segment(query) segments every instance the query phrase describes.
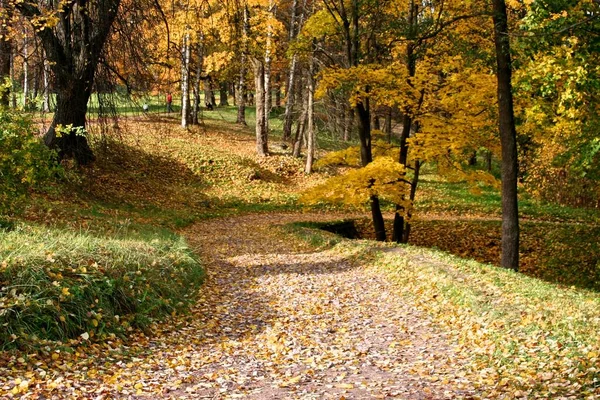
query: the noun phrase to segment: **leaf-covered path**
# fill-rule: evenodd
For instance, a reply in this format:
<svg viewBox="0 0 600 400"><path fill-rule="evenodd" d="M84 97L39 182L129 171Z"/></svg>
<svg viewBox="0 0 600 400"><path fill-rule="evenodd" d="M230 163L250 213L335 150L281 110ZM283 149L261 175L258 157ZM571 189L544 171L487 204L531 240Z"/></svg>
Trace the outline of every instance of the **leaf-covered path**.
<svg viewBox="0 0 600 400"><path fill-rule="evenodd" d="M122 350L111 352L92 347L88 356L82 354L73 361L61 364L62 354L54 358L55 366L49 367L41 380L36 372L29 374L13 369L21 385L26 382L32 398L165 398L216 399L239 398L262 399L364 399L369 398L438 399L469 398L474 393L460 368L464 364L463 355L456 354L450 340L432 325L427 317L408 305L389 282L375 271L360 266L332 250L314 251L306 242L286 233L280 226L293 220L321 218L317 215L280 214L276 215L253 215L206 221L189 228L184 233L207 267L208 275L200 300L190 316L176 325L162 326L151 336L140 335L131 346L132 357L119 356Z"/></svg>
<svg viewBox="0 0 600 400"><path fill-rule="evenodd" d="M457 368L461 363L444 336L433 328L426 317L404 303L384 279L374 271L362 269L332 251L313 252L302 242L284 234L278 225L302 218L298 215L252 216L200 223L187 233L189 240L206 259L209 276L194 326L190 328L198 347L184 355L193 365L185 370L193 375L190 385L172 395L188 394L192 397L238 397L263 399L381 398L436 399L468 396L467 382L461 382ZM173 371L161 371L165 378L172 375Z"/></svg>

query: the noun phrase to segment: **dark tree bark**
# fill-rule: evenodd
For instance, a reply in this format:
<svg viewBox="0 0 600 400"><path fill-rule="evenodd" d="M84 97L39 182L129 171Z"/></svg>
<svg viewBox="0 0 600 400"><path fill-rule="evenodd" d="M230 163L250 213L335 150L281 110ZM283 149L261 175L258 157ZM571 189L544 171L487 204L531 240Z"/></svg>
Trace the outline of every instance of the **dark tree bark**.
<svg viewBox="0 0 600 400"><path fill-rule="evenodd" d="M4 84L5 79L10 78L11 70L12 41L7 37L9 21L12 13L7 0L0 0L0 37L3 39L0 39L0 85ZM10 91L8 90L0 93L0 106L8 107L10 100Z"/></svg>
<svg viewBox="0 0 600 400"><path fill-rule="evenodd" d="M228 85L225 81L220 84L219 95L220 99L219 100L219 106L224 107L222 106L227 106L229 105L228 100Z"/></svg>
<svg viewBox="0 0 600 400"><path fill-rule="evenodd" d="M508 21L505 0L493 0L493 12L494 34L497 64L497 76L498 86L497 90L499 111L499 127L502 155L501 165L502 185L502 248L501 267L517 271L519 264L519 231L517 190L518 176L518 166L516 132L513 107L510 44L508 32Z"/></svg>
<svg viewBox="0 0 600 400"><path fill-rule="evenodd" d="M35 29L47 56L54 76L57 99L56 111L51 125L44 138L45 142L49 147L58 148L60 157L74 157L79 164L87 164L95 159L86 137L79 134L86 124L87 103L91 95L95 74L101 53L119 8L120 0L100 0L89 2L83 0L76 2L59 2L61 6L57 23L53 28ZM15 7L26 18L33 20L42 16L42 12L33 2L18 2ZM57 127L72 125L72 129L57 135Z"/></svg>

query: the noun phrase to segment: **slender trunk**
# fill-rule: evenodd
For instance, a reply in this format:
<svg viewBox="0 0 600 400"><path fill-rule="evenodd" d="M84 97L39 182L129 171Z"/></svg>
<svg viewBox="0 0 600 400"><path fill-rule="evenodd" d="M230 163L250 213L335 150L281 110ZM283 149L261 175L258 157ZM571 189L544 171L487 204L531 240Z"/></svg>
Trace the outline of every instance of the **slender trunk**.
<svg viewBox="0 0 600 400"><path fill-rule="evenodd" d="M244 6L243 14L242 33L242 49L240 59L240 69L238 82L238 86L236 89L238 110L236 123L243 125L247 125L245 117L246 101L246 64L248 40L249 28L249 12L247 6Z"/></svg>
<svg viewBox="0 0 600 400"><path fill-rule="evenodd" d="M486 160L486 168L488 172L491 172L492 170L492 153L491 151L487 150L485 154Z"/></svg>
<svg viewBox="0 0 600 400"><path fill-rule="evenodd" d="M8 35L8 31L9 21L12 15L11 9L7 6L8 0L0 0L0 9L7 10L4 18L0 19L0 85L4 85L5 80L11 79L11 84L12 86L11 69L12 41ZM0 91L0 106L8 107L12 90Z"/></svg>
<svg viewBox="0 0 600 400"><path fill-rule="evenodd" d="M50 112L50 103L49 98L50 100L49 81L49 67L47 59L44 52L43 57L43 103L42 108L43 106L43 112Z"/></svg>
<svg viewBox="0 0 600 400"><path fill-rule="evenodd" d="M275 79L275 83L274 88L275 99L274 103L276 108L279 109L281 108L281 78L280 74L277 74Z"/></svg>
<svg viewBox="0 0 600 400"><path fill-rule="evenodd" d="M303 141L304 134L307 123L308 113L308 97L305 95L301 102L303 104L302 111L300 118L297 125L294 139L293 156L297 158L301 157L301 152ZM301 95L302 91L298 91L298 94Z"/></svg>
<svg viewBox="0 0 600 400"><path fill-rule="evenodd" d="M344 128L343 139L345 141L350 141L352 137L352 133L354 126L355 114L354 109L350 108L346 103L344 106L346 111L345 116Z"/></svg>
<svg viewBox="0 0 600 400"><path fill-rule="evenodd" d="M508 269L518 270L519 264L519 231L517 190L518 178L518 165L516 135L514 116L511 77L512 79L510 46L506 5L504 0L493 0L493 12L494 34L497 64L497 76L498 86L497 90L499 113L499 127L502 155L501 167L502 183L502 249L501 266Z"/></svg>
<svg viewBox="0 0 600 400"><path fill-rule="evenodd" d="M286 91L286 101L283 124L283 130L282 141L290 140L293 121L293 113L295 96L295 92L297 84L297 79L298 59L296 54L294 53L290 62L287 84ZM304 22L307 0L304 0L302 6L298 21L297 19L296 10L298 6L298 0L293 0L292 11L290 26L290 34L289 38L290 42L296 37L297 33L302 26Z"/></svg>
<svg viewBox="0 0 600 400"><path fill-rule="evenodd" d="M375 116L373 119L373 129L376 130L381 130L380 120L379 116Z"/></svg>
<svg viewBox="0 0 600 400"><path fill-rule="evenodd" d="M232 97L233 105L234 106L238 105L237 104L236 98L237 98L235 86L235 83L230 83L229 86L229 91Z"/></svg>
<svg viewBox="0 0 600 400"><path fill-rule="evenodd" d="M200 102L200 83L202 76L204 58L203 49L203 36L204 35L200 34L199 42L197 46L198 57L197 62L195 78L194 83L194 98L192 116L192 124L197 125L199 124Z"/></svg>
<svg viewBox="0 0 600 400"><path fill-rule="evenodd" d="M267 140L268 136L266 130L266 113L264 96L265 98L264 75L264 65L262 61L258 59L253 59L252 61L254 69L255 81L256 121L256 144L257 154L260 156L264 156L268 155L268 144Z"/></svg>
<svg viewBox="0 0 600 400"><path fill-rule="evenodd" d="M475 166L477 163L477 151L473 151L470 156L468 161L468 165L471 166Z"/></svg>
<svg viewBox="0 0 600 400"><path fill-rule="evenodd" d="M29 91L30 87L29 78L29 53L27 36L25 35L23 42L23 102L23 106L26 111L28 109L29 101Z"/></svg>
<svg viewBox="0 0 600 400"><path fill-rule="evenodd" d="M219 106L223 107L229 105L228 100L228 85L226 82L222 82L219 87Z"/></svg>
<svg viewBox="0 0 600 400"><path fill-rule="evenodd" d="M420 171L422 164L418 159L415 162L413 178L411 182L410 195L410 201L411 203L409 208L407 211L407 221L406 221L402 239L402 243L408 243L411 230L411 225L410 221L412 216L412 212L418 184L419 181Z"/></svg>
<svg viewBox="0 0 600 400"><path fill-rule="evenodd" d="M408 149L407 139L409 138L412 125L412 119L409 113L405 112L403 119L403 130L400 139L400 148L399 163L404 166L407 167ZM396 205L396 212L394 218L392 240L398 243L402 243L405 236L404 230L405 228L405 218L404 214L406 211L402 205Z"/></svg>
<svg viewBox="0 0 600 400"><path fill-rule="evenodd" d="M309 63L309 67L307 79L307 158L305 168L305 173L309 174L311 173L315 155L316 134L314 124L314 96L315 84L314 80L315 66L314 54L316 42L313 38L313 51Z"/></svg>
<svg viewBox="0 0 600 400"><path fill-rule="evenodd" d="M188 33L186 33L183 38L182 50L181 73L181 87L182 95L181 120L181 125L184 129L188 126L189 120L189 107L190 103L189 88L189 75L190 53L190 38Z"/></svg>
<svg viewBox="0 0 600 400"><path fill-rule="evenodd" d="M11 107L14 109L18 108L17 107L17 98L15 84L16 86L15 65L16 53L14 48L12 49L10 60L10 74L11 88L10 93Z"/></svg>
<svg viewBox="0 0 600 400"><path fill-rule="evenodd" d="M387 135L387 139L388 143L392 143L392 110L390 107L389 110L386 112L384 126L384 131Z"/></svg>
<svg viewBox="0 0 600 400"><path fill-rule="evenodd" d="M272 106L271 74L272 48L273 26L269 23L267 27L267 34L264 61L264 88L263 92L264 112L264 126L265 134L268 135L270 131L269 119ZM273 0L269 0L269 12L273 12Z"/></svg>

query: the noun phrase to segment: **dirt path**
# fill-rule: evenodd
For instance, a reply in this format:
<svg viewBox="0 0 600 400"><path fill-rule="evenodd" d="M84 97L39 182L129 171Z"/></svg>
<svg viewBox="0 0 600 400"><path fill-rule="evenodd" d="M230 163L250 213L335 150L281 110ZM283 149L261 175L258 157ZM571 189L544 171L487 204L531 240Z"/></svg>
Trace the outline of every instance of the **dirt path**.
<svg viewBox="0 0 600 400"><path fill-rule="evenodd" d="M125 398L216 399L246 398L251 399L443 399L470 398L473 392L461 373L462 357L456 354L447 338L432 326L428 318L405 303L385 279L373 271L358 266L333 251L314 251L304 242L284 232L279 226L290 221L319 218L319 216L287 215L255 215L202 222L184 231L190 244L203 258L208 270L208 277L201 298L191 316L177 326L164 326L149 338L142 335L137 339L135 356L123 358L109 352L93 359L84 369L80 364L47 375L43 383L29 389L44 395L35 398L85 398L102 399Z"/></svg>
<svg viewBox="0 0 600 400"><path fill-rule="evenodd" d="M339 255L329 251L311 252L303 243L283 234L277 225L304 218L297 215L253 216L213 221L198 225L187 232L188 240L206 260L209 273L204 299L199 305L198 334L204 336L201 352L211 358L209 363L193 354L191 363L195 363L193 383L173 394L175 398L189 392L190 397L209 398L231 397L266 399L382 398L433 399L453 398L470 395L465 381L461 389L450 386L449 381L456 383L456 366L461 363L444 336L431 327L428 319L404 303L384 279L372 271L361 269Z"/></svg>

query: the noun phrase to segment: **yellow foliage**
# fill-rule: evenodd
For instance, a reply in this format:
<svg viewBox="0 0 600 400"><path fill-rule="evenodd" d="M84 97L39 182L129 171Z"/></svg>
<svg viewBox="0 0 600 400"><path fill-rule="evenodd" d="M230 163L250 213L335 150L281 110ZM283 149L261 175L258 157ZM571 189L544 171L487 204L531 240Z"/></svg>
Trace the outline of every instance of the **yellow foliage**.
<svg viewBox="0 0 600 400"><path fill-rule="evenodd" d="M306 205L314 205L322 202L342 204L356 206L367 204L372 196L377 196L381 199L397 204L402 205L408 210L411 202L405 199L408 189L408 185L405 181L406 170L402 165L390 157L378 157L373 162L362 168L352 170L343 175L333 177L323 184L310 189L301 196L300 202Z"/></svg>

